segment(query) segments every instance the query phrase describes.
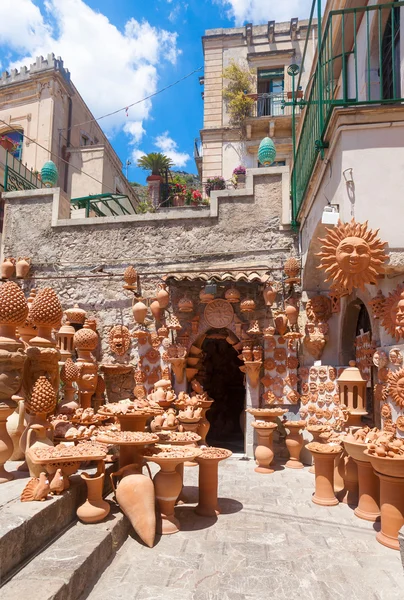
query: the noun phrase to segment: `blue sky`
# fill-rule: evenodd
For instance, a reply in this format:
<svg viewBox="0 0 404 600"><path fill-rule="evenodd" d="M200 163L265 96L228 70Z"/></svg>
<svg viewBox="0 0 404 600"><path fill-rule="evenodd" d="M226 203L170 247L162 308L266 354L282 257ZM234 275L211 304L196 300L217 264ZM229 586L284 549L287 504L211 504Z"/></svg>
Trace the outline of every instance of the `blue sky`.
<svg viewBox="0 0 404 600"><path fill-rule="evenodd" d="M154 0L148 2L134 0L0 0L0 70L31 63L34 56L51 52L62 56L76 86L96 117L136 101L166 86L204 65L201 38L206 29L237 26L250 21L255 24L264 23L272 19L285 20L295 16L303 18L309 14L311 0ZM163 151L172 157L178 168L192 172L196 171L193 159L193 142L202 126L203 102L198 77L202 72L196 74L147 102L100 122L123 163L129 158L132 162L129 172L129 180L144 182L146 174L135 167L136 158L142 154L153 151Z"/></svg>

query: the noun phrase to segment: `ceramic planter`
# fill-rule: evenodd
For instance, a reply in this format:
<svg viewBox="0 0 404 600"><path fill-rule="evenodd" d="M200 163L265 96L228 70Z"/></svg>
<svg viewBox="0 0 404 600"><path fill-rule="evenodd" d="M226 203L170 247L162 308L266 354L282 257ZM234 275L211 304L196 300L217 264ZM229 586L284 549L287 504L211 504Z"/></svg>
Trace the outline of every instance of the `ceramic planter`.
<svg viewBox="0 0 404 600"><path fill-rule="evenodd" d="M352 457L345 452L344 452L340 458L338 468L340 474L344 482L344 487L338 494L339 501L353 507L358 506L358 473L356 464Z"/></svg>
<svg viewBox="0 0 404 600"><path fill-rule="evenodd" d="M380 543L392 549L399 550L398 532L404 524L404 458L386 458L367 454L369 453L366 449L365 454L368 458L380 481L380 499L381 521L381 530L377 533L376 538Z"/></svg>
<svg viewBox="0 0 404 600"><path fill-rule="evenodd" d="M81 478L86 482L87 488L87 501L77 509L76 514L81 521L85 523L96 523L102 521L110 513L110 504L103 499L103 489L105 477L105 467L103 462L101 462L102 467L95 476L91 476L86 473L81 473Z"/></svg>
<svg viewBox="0 0 404 600"><path fill-rule="evenodd" d="M305 447L312 453L315 464L315 492L312 498L312 502L324 506L331 506L339 504L334 492L334 464L336 453L340 454L343 449L339 446L334 446L331 450L328 444L318 444L311 442ZM320 445L322 447L320 452Z"/></svg>
<svg viewBox="0 0 404 600"><path fill-rule="evenodd" d="M357 466L358 476L358 505L354 512L356 516L362 519L374 522L380 518L380 508L379 504L380 490L379 480L373 469L368 456L364 452L367 448L366 444L351 441L351 442L344 440L344 445L347 452L354 460Z"/></svg>
<svg viewBox="0 0 404 600"><path fill-rule="evenodd" d="M274 458L273 445L273 433L277 426L275 423L261 423L256 421L251 423L255 430L257 435L257 445L255 449L255 457L257 465L254 470L258 473L266 474L270 474L275 471L269 467Z"/></svg>
<svg viewBox="0 0 404 600"><path fill-rule="evenodd" d="M199 464L199 500L195 511L198 515L206 517L215 517L220 513L220 509L218 505L218 468L219 462L230 457L233 454L228 450L213 448L209 448L196 457L196 460Z"/></svg>
<svg viewBox="0 0 404 600"><path fill-rule="evenodd" d="M290 459L286 462L285 467L290 468L296 469L300 469L304 468L304 464L300 462L300 453L303 446L303 437L300 431L305 428L306 423L303 421L289 421L285 423L285 427L289 430L286 440L286 445L290 455Z"/></svg>

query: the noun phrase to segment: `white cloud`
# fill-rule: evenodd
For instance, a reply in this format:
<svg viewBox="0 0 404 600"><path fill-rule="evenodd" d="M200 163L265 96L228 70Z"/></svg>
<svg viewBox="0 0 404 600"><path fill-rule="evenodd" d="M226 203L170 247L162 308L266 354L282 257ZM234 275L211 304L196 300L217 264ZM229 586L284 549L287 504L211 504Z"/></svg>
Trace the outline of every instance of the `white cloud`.
<svg viewBox="0 0 404 600"><path fill-rule="evenodd" d="M251 22L254 24L260 24L268 22L270 20L274 20L278 22L288 21L293 17L308 18L313 0L213 0L217 3L221 4L228 9L228 17L234 20L237 26L243 25L245 21Z"/></svg>
<svg viewBox="0 0 404 600"><path fill-rule="evenodd" d="M178 145L169 135L170 132L166 131L155 139L155 146L163 153L170 158L171 158L175 166L180 167L184 167L191 158L189 154L177 151Z"/></svg>
<svg viewBox="0 0 404 600"><path fill-rule="evenodd" d="M177 3L172 9L169 14L168 17L169 21L173 23L177 21L178 17L181 15L185 16L185 13L188 7L188 4L182 3L184 4Z"/></svg>
<svg viewBox="0 0 404 600"><path fill-rule="evenodd" d="M92 9L82 0L47 0L43 13L31 0L18 0L18 11L15 0L0 0L0 44L20 54L22 58L8 68L31 64L37 56L53 52L63 58L65 66L70 70L73 82L96 117L110 112L148 96L157 90L158 72L166 67L167 63L175 64L179 51L177 47L177 34L151 25L146 21L129 20L122 31L113 25L105 15ZM137 144L144 133L143 123L149 116L152 104L150 99L129 109L127 117L124 111L99 122L110 135L122 128L133 137L132 142Z"/></svg>

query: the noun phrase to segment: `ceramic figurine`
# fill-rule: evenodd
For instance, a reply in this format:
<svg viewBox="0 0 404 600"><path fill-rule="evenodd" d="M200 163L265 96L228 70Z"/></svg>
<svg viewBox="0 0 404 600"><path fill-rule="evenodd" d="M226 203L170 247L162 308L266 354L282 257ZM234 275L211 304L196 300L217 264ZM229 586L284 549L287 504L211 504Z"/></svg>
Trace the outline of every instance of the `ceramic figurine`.
<svg viewBox="0 0 404 600"><path fill-rule="evenodd" d="M26 485L21 494L20 498L21 502L40 501L44 501L47 497L50 491L50 487L48 479L46 473L40 472L38 477L33 477Z"/></svg>

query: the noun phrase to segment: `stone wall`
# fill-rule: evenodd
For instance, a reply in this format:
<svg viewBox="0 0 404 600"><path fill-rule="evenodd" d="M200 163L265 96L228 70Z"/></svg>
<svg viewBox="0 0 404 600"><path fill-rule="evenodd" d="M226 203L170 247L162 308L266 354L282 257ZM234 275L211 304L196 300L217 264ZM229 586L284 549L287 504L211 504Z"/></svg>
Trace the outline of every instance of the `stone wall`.
<svg viewBox="0 0 404 600"><path fill-rule="evenodd" d="M137 364L138 356L136 341L132 342L130 351L121 358L112 357L108 345L108 332L112 325L121 324L133 329L134 322L131 310L133 295L122 288L122 275L126 265L133 264L141 275L141 290L143 298L152 300L163 277L174 272L200 272L237 270L266 272L273 270L273 277L278 278L285 259L292 254L296 255L295 238L290 230L282 226L282 216L288 204L288 188L289 174L287 168L254 169L247 177L246 189L240 190L213 192L209 208L178 208L151 214L111 218L70 219L69 200L57 189L6 193L2 256L31 256L32 270L29 278L21 282L26 293L29 289L50 286L55 289L65 310L77 303L96 319L101 342L97 355L99 361ZM113 398L128 397L133 386L130 377L119 384L121 391L114 389Z"/></svg>

